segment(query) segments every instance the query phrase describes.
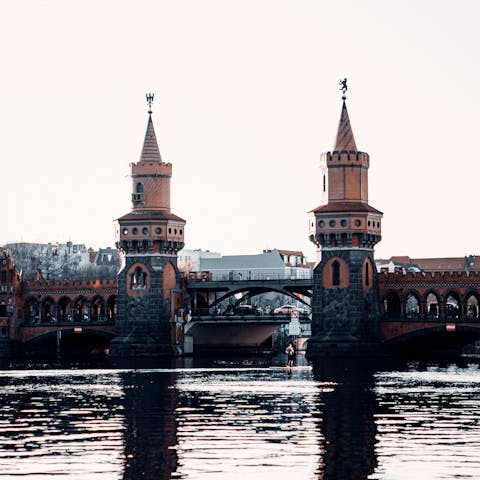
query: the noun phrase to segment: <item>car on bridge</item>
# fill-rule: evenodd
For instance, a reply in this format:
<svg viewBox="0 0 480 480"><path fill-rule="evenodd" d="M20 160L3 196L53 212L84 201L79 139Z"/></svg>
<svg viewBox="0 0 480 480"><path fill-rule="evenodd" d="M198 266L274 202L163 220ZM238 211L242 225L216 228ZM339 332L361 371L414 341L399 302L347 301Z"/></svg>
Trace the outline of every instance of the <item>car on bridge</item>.
<svg viewBox="0 0 480 480"><path fill-rule="evenodd" d="M310 314L310 310L306 308L300 307L295 306L290 304L287 304L280 307L275 308L273 312L276 316L278 314L287 315L291 315L292 310L293 311L298 311L300 315L306 315Z"/></svg>

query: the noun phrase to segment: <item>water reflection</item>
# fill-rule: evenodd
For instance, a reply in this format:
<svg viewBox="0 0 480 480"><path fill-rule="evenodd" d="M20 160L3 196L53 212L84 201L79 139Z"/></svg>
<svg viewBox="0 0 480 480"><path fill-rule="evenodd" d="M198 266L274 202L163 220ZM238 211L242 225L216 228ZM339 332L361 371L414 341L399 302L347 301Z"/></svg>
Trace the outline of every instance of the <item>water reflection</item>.
<svg viewBox="0 0 480 480"><path fill-rule="evenodd" d="M106 369L42 369L0 371L0 478L129 479L183 479L187 480L274 479L294 478L298 480L370 479L375 480L417 479L480 478L480 459L476 458L480 445L480 420L475 413L480 407L480 371L477 365L436 364L372 365L368 363L324 360L309 367L293 369L223 364L198 368L180 368L176 365L119 365Z"/></svg>
<svg viewBox="0 0 480 480"><path fill-rule="evenodd" d="M177 476L181 478L202 479L212 478L233 479L244 478L281 479L290 477L293 473L297 479L315 478L318 471L320 452L317 432L319 427L318 390L311 377L311 369L297 370L291 376L286 369L241 369L188 372L180 374L176 384L178 392L177 422L178 448L178 463Z"/></svg>
<svg viewBox="0 0 480 480"><path fill-rule="evenodd" d="M371 363L366 361L339 359L326 359L313 364L314 377L318 384L331 384L331 389L324 392L322 396L320 432L323 439L322 475L318 477L326 480L341 479L365 479L374 472L377 462L375 452L375 443L376 427L374 419L376 403L373 391L374 379L374 369Z"/></svg>
<svg viewBox="0 0 480 480"><path fill-rule="evenodd" d="M176 450L177 438L175 412L177 404L177 393L174 386L177 378L177 373L168 370L161 373L157 370L140 372L130 371L121 374L124 392L125 432L124 430L125 446L124 452L125 466L123 478L127 480L144 479L170 479L177 468L177 459Z"/></svg>
<svg viewBox="0 0 480 480"><path fill-rule="evenodd" d="M48 478L64 474L68 468L69 478L84 478L88 474L89 478L119 478L112 474L112 469L120 469L123 461L120 452L123 441L123 412L120 405L122 394L117 375L104 376L100 373L71 372L50 370L46 371L23 371L3 372L0 376L0 476L21 476L28 478Z"/></svg>

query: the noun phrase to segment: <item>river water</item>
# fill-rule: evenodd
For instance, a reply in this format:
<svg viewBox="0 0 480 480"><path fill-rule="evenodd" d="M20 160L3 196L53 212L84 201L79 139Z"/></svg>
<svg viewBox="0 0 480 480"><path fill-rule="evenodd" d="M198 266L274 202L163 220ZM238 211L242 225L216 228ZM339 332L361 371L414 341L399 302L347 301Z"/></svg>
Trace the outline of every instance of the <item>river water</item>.
<svg viewBox="0 0 480 480"><path fill-rule="evenodd" d="M193 480L372 479L480 479L480 369L477 362L466 360L460 363L406 363L323 361L311 366L305 365L292 370L253 361L225 361L190 366L162 365L151 366L105 365L95 368L76 365L64 368L47 365L6 365L0 372L0 479L189 479Z"/></svg>

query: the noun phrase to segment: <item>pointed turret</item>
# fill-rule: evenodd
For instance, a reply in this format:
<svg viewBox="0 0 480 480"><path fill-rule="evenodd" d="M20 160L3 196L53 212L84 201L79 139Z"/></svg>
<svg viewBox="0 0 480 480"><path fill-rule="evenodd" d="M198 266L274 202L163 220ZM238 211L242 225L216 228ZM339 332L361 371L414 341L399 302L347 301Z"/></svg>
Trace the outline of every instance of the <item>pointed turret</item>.
<svg viewBox="0 0 480 480"><path fill-rule="evenodd" d="M149 111L148 123L141 155L140 162L157 162L162 163L162 161L159 149L151 114L151 111Z"/></svg>
<svg viewBox="0 0 480 480"><path fill-rule="evenodd" d="M343 100L341 115L334 146L334 151L357 151L357 149L354 137L349 118L348 111L346 105L345 100Z"/></svg>

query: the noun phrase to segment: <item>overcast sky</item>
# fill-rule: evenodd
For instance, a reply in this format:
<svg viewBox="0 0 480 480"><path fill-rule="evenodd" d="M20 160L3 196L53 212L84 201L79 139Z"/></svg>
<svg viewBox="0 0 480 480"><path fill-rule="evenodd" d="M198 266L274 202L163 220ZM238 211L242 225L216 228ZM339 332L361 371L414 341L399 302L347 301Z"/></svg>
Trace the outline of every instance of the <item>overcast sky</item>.
<svg viewBox="0 0 480 480"><path fill-rule="evenodd" d="M0 141L2 207L0 241L71 241L97 247L114 245L114 220L131 209L129 163L138 161L147 123L146 92L154 92L153 119L163 160L173 164L172 212L186 219L186 247L208 249L226 254L259 253L265 248L301 250L313 260L316 249L308 240L307 212L321 204L320 153L332 149L341 107L338 79L348 77L347 104L358 149L370 153L369 204L384 212L383 239L377 247L375 256L408 255L412 257L451 256L480 253L479 191L480 153L478 145L480 1L433 1L229 0L136 1L0 0L0 38L2 66L0 80Z"/></svg>

